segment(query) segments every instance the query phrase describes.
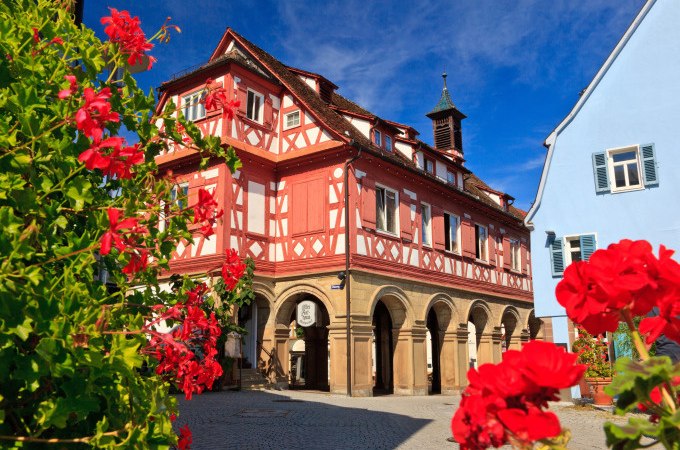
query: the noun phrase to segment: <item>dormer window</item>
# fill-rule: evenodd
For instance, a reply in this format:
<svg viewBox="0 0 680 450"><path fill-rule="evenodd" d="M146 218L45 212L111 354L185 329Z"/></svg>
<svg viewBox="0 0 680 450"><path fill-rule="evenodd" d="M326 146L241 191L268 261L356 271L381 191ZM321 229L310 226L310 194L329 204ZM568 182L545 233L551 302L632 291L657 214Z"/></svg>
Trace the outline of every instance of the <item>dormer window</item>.
<svg viewBox="0 0 680 450"><path fill-rule="evenodd" d="M434 173L434 161L431 160L426 158L424 161L425 171L429 173Z"/></svg>
<svg viewBox="0 0 680 450"><path fill-rule="evenodd" d="M247 96L247 104L246 117L249 119L259 123L262 123L263 114L262 111L264 103L264 99L263 95L255 91L248 89Z"/></svg>
<svg viewBox="0 0 680 450"><path fill-rule="evenodd" d="M385 138L385 148L386 150L391 152L393 148L392 145L392 139L391 137L386 135Z"/></svg>
<svg viewBox="0 0 680 450"><path fill-rule="evenodd" d="M374 130L374 144L375 142L376 146L381 147L382 145L382 138L381 134L378 130Z"/></svg>
<svg viewBox="0 0 680 450"><path fill-rule="evenodd" d="M456 173L451 171L447 171L447 183L453 186L457 185L456 184Z"/></svg>

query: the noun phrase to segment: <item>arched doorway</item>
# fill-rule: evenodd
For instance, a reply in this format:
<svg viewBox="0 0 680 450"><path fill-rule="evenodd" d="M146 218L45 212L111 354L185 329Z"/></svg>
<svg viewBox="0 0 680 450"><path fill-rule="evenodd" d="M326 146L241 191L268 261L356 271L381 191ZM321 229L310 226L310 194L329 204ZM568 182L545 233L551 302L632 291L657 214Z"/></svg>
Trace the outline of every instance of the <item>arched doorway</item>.
<svg viewBox="0 0 680 450"><path fill-rule="evenodd" d="M518 334L516 333L519 320L519 315L514 308L510 307L504 311L501 322L501 353L511 349L516 350L520 350L521 345Z"/></svg>
<svg viewBox="0 0 680 450"><path fill-rule="evenodd" d="M288 354L288 361L289 387L298 389L329 390L329 380L330 348L328 336L328 327L330 323L330 317L324 304L315 296L308 294L297 294L288 300L287 317L289 331ZM313 316L313 323L307 325L306 321L302 320L298 317L300 304L311 305L305 313Z"/></svg>
<svg viewBox="0 0 680 450"><path fill-rule="evenodd" d="M469 359L470 367L477 367L483 363L493 363L493 346L491 338L491 334L487 331L490 314L487 307L482 302L478 302L471 309L468 318L468 331Z"/></svg>
<svg viewBox="0 0 680 450"><path fill-rule="evenodd" d="M543 331L543 321L540 319L535 317L534 311L532 310L529 316L528 323L527 327L529 331L529 340L544 340Z"/></svg>
<svg viewBox="0 0 680 450"><path fill-rule="evenodd" d="M262 362L260 353L263 345L265 328L269 319L270 311L269 304L266 298L257 293L254 300L249 304L245 304L238 309L238 325L245 329L242 346L243 356L243 368L261 368Z"/></svg>
<svg viewBox="0 0 680 450"><path fill-rule="evenodd" d="M437 394L441 393L441 353L443 333L441 333L438 319L434 308L431 308L427 317L427 333L428 345L427 352L428 356L427 360L428 368L428 381L429 387L428 392L432 394Z"/></svg>
<svg viewBox="0 0 680 450"><path fill-rule="evenodd" d="M373 314L373 361L374 395L383 395L393 393L394 388L393 377L393 363L394 351L392 321L389 311L382 301L378 301Z"/></svg>

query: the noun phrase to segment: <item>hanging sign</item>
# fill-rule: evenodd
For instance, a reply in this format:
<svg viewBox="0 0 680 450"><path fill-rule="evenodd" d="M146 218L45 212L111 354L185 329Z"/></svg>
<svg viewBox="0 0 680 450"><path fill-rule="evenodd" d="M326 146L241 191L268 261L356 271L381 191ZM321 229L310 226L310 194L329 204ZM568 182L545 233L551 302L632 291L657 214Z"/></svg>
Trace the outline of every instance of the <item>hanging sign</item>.
<svg viewBox="0 0 680 450"><path fill-rule="evenodd" d="M317 316L317 305L312 301L307 300L300 302L297 306L297 324L302 327L307 327L312 325L316 322Z"/></svg>

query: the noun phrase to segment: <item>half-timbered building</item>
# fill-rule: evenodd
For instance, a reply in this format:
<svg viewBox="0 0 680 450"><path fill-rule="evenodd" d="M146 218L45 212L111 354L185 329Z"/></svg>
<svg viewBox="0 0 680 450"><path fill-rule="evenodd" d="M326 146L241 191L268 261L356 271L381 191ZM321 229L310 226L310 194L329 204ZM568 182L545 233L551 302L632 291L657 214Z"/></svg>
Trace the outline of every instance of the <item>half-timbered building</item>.
<svg viewBox="0 0 680 450"><path fill-rule="evenodd" d="M445 82L440 101L428 115L433 125L434 147L420 140L414 128L379 117L338 94L338 87L321 75L285 65L229 28L205 65L162 83L159 108L171 101L205 133L221 137L224 146L233 146L244 166L232 175L224 163L214 159L206 170L199 170L197 155L184 147L159 156L156 163L175 174L177 191L188 194L190 204L200 187L213 191L226 212L209 239L197 234L193 242L180 245L170 265L173 273L195 273L217 268L229 247L254 260L256 302L238 312L239 321L249 332L244 338L244 359L276 384L292 384L361 396L382 392L409 394L455 391L465 384L465 373L471 365L502 360L502 352L542 333L541 324L533 317L529 233L522 221L524 213L512 206L513 198L486 185L465 166L461 123L465 116L452 102ZM220 109L206 110L201 100L208 77L241 104L232 119ZM312 317L299 317L302 302Z"/></svg>

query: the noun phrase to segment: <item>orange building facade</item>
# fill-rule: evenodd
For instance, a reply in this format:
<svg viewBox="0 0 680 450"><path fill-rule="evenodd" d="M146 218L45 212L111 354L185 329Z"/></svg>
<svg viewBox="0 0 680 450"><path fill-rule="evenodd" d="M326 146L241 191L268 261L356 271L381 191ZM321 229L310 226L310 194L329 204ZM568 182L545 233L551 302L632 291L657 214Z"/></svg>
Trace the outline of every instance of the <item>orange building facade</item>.
<svg viewBox="0 0 680 450"><path fill-rule="evenodd" d="M244 166L233 175L219 159L200 171L196 153L179 147L157 158L161 171L172 170L178 191L187 193L190 205L200 187L212 191L226 212L209 239L197 234L193 243L180 244L171 263L171 273L200 273L219 267L229 247L255 260L255 302L239 311L239 321L249 332L244 338L244 360L266 376L271 384L307 387L360 396L389 392L408 395L456 391L466 384L465 373L471 365L500 361L504 349L520 347L522 341L542 337L542 323L533 317L529 233L522 222L524 213L512 206L513 198L486 185L464 166L461 122L465 117L452 102L445 84L440 101L431 113L435 146L421 142L414 128L378 117L336 93L338 87L321 75L286 66L229 28L206 64L162 84L159 108L171 101L206 134L221 137L224 146L233 146ZM207 78L226 90L228 98L241 101L233 119L219 109L207 111L201 101ZM313 303L313 325L297 316L301 302Z"/></svg>

